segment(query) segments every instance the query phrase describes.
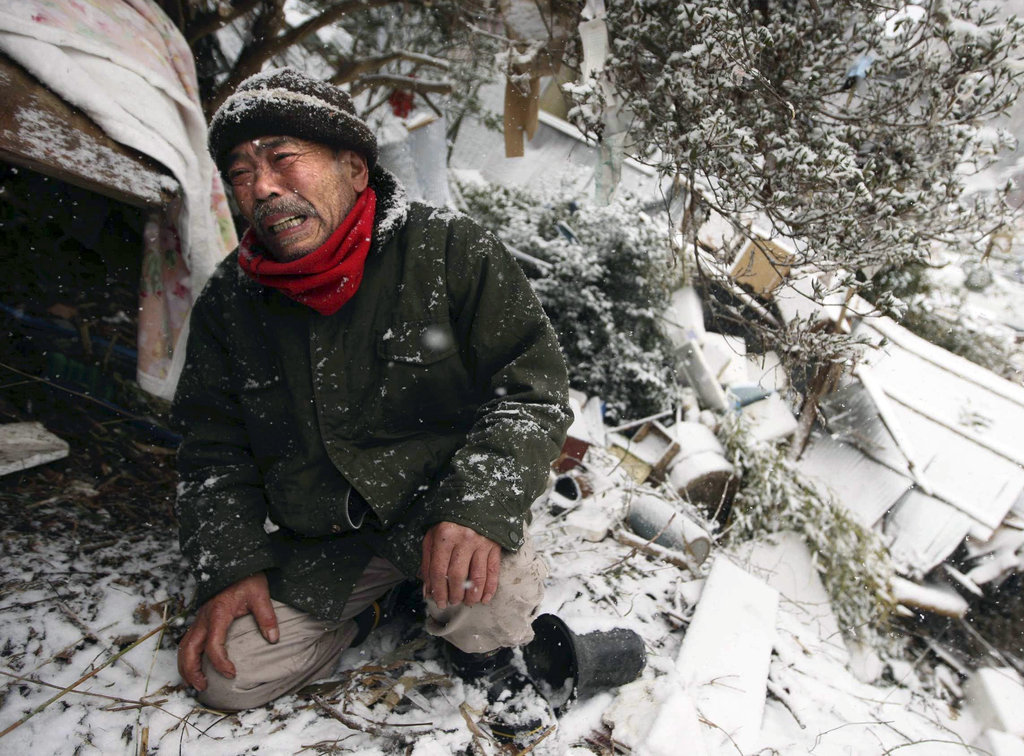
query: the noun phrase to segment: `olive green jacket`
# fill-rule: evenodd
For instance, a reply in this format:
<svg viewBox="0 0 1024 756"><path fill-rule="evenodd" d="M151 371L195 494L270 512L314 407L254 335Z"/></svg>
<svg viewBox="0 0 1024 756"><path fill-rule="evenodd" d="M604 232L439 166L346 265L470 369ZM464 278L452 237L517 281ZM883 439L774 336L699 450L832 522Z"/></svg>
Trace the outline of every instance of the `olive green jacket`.
<svg viewBox="0 0 1024 756"><path fill-rule="evenodd" d="M325 316L247 278L233 255L223 262L198 299L191 317L186 360L174 402L173 418L185 436L177 457L180 477L177 500L181 546L194 571L200 604L240 578L265 570L273 597L326 619L338 618L356 579L373 554L386 557L411 577L419 566L423 533L442 520L465 525L512 551L522 543L531 503L541 492L570 420L565 366L552 328L516 262L501 244L464 216L405 201L404 192L391 175L375 168L370 181L378 196L373 241L359 290L335 315Z"/></svg>

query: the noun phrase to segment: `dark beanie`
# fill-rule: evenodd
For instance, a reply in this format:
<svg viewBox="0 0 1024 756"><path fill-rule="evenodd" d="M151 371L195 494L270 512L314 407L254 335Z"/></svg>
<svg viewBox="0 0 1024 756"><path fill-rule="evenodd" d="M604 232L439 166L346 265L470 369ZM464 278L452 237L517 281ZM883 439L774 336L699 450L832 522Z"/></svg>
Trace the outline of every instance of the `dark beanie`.
<svg viewBox="0 0 1024 756"><path fill-rule="evenodd" d="M223 172L228 154L242 142L262 136L292 136L342 149L350 149L362 155L372 169L377 161L377 141L371 130L356 114L350 97L345 91L327 82L315 79L291 68L277 68L256 74L243 81L236 90L218 109L211 120L209 131L209 149L219 169Z"/></svg>

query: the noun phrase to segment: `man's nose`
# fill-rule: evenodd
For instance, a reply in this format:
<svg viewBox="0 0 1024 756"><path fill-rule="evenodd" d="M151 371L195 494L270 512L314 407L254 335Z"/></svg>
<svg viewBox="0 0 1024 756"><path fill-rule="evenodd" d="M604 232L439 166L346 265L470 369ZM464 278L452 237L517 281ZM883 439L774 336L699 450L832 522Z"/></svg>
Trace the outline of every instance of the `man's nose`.
<svg viewBox="0 0 1024 756"><path fill-rule="evenodd" d="M263 201L282 195L282 191L279 181L279 177L277 173L265 165L254 167L252 189L254 199Z"/></svg>

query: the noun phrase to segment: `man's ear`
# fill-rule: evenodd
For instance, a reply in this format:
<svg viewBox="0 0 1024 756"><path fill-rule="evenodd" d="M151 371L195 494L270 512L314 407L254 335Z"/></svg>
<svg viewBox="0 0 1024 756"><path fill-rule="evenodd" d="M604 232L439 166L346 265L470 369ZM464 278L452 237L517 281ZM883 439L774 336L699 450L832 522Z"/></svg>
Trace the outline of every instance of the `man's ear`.
<svg viewBox="0 0 1024 756"><path fill-rule="evenodd" d="M361 192L368 186L369 173L368 166L365 158L357 152L345 150L344 160L347 164L347 171L352 180L353 187L357 193Z"/></svg>

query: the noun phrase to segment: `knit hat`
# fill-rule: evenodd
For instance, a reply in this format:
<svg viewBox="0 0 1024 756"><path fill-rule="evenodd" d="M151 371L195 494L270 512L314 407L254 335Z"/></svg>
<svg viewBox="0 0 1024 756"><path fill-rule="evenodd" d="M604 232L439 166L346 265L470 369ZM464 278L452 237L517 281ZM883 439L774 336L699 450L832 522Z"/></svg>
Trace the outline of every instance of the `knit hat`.
<svg viewBox="0 0 1024 756"><path fill-rule="evenodd" d="M244 141L263 136L276 135L296 137L342 149L350 149L362 155L371 170L377 161L377 139L365 122L356 115L352 101L347 93L332 84L312 78L292 68L278 68L264 71L247 78L218 109L211 120L208 139L210 152L221 172L226 168L225 161L230 151Z"/></svg>

